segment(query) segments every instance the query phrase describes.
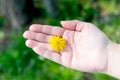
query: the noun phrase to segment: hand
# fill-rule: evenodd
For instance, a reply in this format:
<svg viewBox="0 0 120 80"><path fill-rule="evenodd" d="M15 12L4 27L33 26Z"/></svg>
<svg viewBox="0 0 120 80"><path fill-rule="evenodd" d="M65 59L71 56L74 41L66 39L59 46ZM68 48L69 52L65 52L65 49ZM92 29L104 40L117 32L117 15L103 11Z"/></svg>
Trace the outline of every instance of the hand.
<svg viewBox="0 0 120 80"><path fill-rule="evenodd" d="M61 23L63 27L63 28L46 25L39 25L35 24L30 26L29 30L25 32L23 36L27 39L26 44L27 46L31 48L38 54L51 60L63 65L67 67L81 71L88 72L105 72L107 68L107 64L108 60L107 55L108 57L107 49L108 43L109 45L109 40L104 33L99 30L96 26L90 23L87 23L76 20L71 20L73 21L62 21ZM66 49L62 52L56 53L58 52L53 51L50 47L48 43L51 37L55 35L62 36L62 38L63 38L67 40L67 44Z"/></svg>

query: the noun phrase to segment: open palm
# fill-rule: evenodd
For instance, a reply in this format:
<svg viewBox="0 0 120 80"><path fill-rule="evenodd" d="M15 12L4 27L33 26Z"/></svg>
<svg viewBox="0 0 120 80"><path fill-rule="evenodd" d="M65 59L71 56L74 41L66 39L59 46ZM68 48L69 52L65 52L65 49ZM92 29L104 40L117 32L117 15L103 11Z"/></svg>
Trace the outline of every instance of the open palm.
<svg viewBox="0 0 120 80"><path fill-rule="evenodd" d="M105 35L104 33L99 30L96 26L92 24L79 21L75 20L71 21L65 21L61 22L63 28L51 26L45 25L39 25L35 24L31 26L30 26L29 30L25 32L23 36L29 40L26 41L26 45L31 48L38 54L47 58L58 63L70 68L86 72L103 72L106 70L107 64L107 47L109 40ZM51 37L56 35L58 36L62 36L67 41L67 45L66 49L62 52L56 53L58 52L53 51L48 43Z"/></svg>

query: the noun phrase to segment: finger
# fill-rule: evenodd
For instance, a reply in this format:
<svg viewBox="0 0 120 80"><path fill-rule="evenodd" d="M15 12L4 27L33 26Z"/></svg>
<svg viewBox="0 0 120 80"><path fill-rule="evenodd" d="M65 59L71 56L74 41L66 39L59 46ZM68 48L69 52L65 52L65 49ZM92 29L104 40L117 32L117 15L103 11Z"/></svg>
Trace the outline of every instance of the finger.
<svg viewBox="0 0 120 80"><path fill-rule="evenodd" d="M26 31L23 35L25 38L34 40L46 43L48 43L50 39L52 36L41 33L38 33L30 31Z"/></svg>
<svg viewBox="0 0 120 80"><path fill-rule="evenodd" d="M43 33L51 35L55 35L62 36L65 30L64 28L56 27L45 25L40 25L34 24L30 26L29 30L32 31L40 33Z"/></svg>
<svg viewBox="0 0 120 80"><path fill-rule="evenodd" d="M61 21L61 25L65 28L71 30L77 31L81 31L83 27L85 24L85 22L80 21L76 20L73 20L69 21Z"/></svg>
<svg viewBox="0 0 120 80"><path fill-rule="evenodd" d="M46 48L47 49L51 50L50 46L48 44L39 42L32 40L27 40L26 42L26 46L30 48L33 48L37 46L42 46Z"/></svg>
<svg viewBox="0 0 120 80"><path fill-rule="evenodd" d="M49 50L44 47L38 46L36 47L34 47L33 50L39 55L49 59L60 64L61 62L61 55L55 52Z"/></svg>

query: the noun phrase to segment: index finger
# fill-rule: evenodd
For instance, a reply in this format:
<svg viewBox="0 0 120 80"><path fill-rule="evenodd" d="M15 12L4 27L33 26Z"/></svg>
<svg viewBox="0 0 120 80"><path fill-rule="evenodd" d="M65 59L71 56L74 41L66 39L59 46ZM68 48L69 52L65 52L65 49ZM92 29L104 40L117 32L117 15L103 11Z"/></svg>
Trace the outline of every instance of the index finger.
<svg viewBox="0 0 120 80"><path fill-rule="evenodd" d="M32 31L39 33L45 33L43 34L53 35L62 36L65 30L66 29L55 26L43 25L36 24L34 24L30 26L29 30Z"/></svg>

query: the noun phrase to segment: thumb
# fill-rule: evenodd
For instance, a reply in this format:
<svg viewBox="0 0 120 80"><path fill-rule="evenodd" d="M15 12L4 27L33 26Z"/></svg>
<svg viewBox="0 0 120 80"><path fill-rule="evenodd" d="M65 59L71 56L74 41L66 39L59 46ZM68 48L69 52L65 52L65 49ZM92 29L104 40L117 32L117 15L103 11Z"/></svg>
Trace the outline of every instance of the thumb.
<svg viewBox="0 0 120 80"><path fill-rule="evenodd" d="M70 20L68 21L61 21L61 25L65 28L70 30L81 31L81 30L83 26L81 26L85 23L77 20Z"/></svg>

